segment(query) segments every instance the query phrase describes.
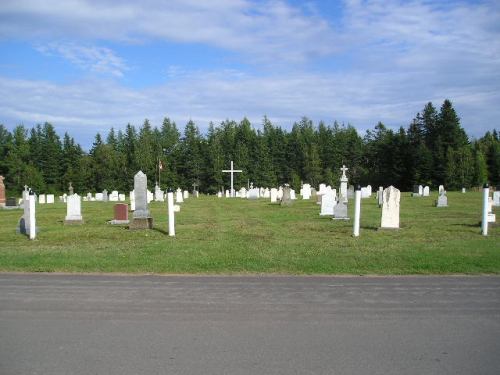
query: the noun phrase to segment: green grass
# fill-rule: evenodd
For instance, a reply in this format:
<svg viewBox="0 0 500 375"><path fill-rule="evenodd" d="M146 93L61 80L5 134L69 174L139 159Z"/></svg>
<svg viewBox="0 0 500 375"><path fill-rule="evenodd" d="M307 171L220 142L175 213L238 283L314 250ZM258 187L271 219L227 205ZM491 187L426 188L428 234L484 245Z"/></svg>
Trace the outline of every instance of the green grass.
<svg viewBox="0 0 500 375"><path fill-rule="evenodd" d="M176 216L176 238L167 236L166 203L152 203L150 207L155 221L155 229L143 231L129 231L123 226L112 226L105 223L113 217L113 203L81 202L85 224L81 226L67 226L63 224L65 205L61 203L50 205L37 205L37 224L40 230L36 240L32 241L15 232L22 210L0 210L0 271L55 272L191 273L272 273L295 274L409 274L500 273L500 231L498 227L490 228L488 237L481 236L479 225L482 193L472 192L465 194L450 192L448 196L449 208L437 208L433 206L435 196L427 198L411 198L407 192L401 196L400 230L377 230L380 222L380 211L374 198L362 200L361 232L359 238L352 238L352 221L334 221L327 217L319 217L319 206L313 201L295 201L292 207L281 207L266 200L252 201L211 197L189 198ZM352 200L349 209L352 218Z"/></svg>

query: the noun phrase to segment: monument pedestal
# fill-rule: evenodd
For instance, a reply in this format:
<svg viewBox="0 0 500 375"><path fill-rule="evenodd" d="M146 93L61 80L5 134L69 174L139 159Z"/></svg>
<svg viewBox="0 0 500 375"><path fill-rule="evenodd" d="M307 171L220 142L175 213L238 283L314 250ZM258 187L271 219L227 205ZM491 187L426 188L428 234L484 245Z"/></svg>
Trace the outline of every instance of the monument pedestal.
<svg viewBox="0 0 500 375"><path fill-rule="evenodd" d="M145 218L134 218L130 224L129 227L130 230L134 230L151 229L153 228L153 219L152 217L149 217Z"/></svg>
<svg viewBox="0 0 500 375"><path fill-rule="evenodd" d="M64 220L64 224L67 225L80 225L84 223L82 218L78 219L79 218L67 218Z"/></svg>

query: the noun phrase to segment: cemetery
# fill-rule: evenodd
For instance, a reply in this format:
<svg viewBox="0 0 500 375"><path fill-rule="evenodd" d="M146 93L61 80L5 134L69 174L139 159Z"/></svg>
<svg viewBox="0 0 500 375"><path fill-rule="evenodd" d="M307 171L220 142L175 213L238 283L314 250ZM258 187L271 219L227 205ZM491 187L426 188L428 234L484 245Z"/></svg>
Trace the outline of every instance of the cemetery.
<svg viewBox="0 0 500 375"><path fill-rule="evenodd" d="M296 199L292 199L291 186L246 189L233 181L234 186L224 198L222 194L189 194L181 189L163 191L158 187L153 195L147 188L147 177L139 171L134 178L134 190L121 204L117 190L112 192L109 200L99 199L89 193L87 200L75 193L49 204L27 190L23 192L24 216L21 209L0 211L0 271L92 272L169 273L233 273L334 274L407 274L500 273L500 231L496 225L494 199L488 194L487 208L490 225L487 237L481 234L481 211L483 195L480 191L461 192L441 190L414 200L415 192L402 192L391 186L371 195L371 186L354 188L354 197L358 197L359 211L356 215L354 198L348 197L346 169L344 165L338 188L324 185L316 188L305 183ZM232 173L238 172L231 166Z"/></svg>

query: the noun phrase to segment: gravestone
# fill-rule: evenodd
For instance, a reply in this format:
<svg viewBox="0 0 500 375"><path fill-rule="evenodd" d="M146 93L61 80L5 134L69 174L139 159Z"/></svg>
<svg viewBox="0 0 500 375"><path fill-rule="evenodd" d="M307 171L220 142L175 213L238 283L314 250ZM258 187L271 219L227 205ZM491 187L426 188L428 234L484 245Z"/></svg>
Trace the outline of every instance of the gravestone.
<svg viewBox="0 0 500 375"><path fill-rule="evenodd" d="M134 177L135 210L133 214L133 219L128 229L136 230L137 229L152 229L153 225L153 219L150 215L148 204L147 176L140 170Z"/></svg>
<svg viewBox="0 0 500 375"><path fill-rule="evenodd" d="M74 194L74 190L72 184L72 182L69 182L69 186L68 189L69 195L70 195Z"/></svg>
<svg viewBox="0 0 500 375"><path fill-rule="evenodd" d="M114 218L108 223L115 225L123 224L127 224L129 223L128 212L128 205L126 204L118 203L120 204L115 204L114 209Z"/></svg>
<svg viewBox="0 0 500 375"><path fill-rule="evenodd" d="M311 197L312 193L310 184L304 184L302 188L302 199L305 200L309 200Z"/></svg>
<svg viewBox="0 0 500 375"><path fill-rule="evenodd" d="M294 189L292 189L291 188L290 193L291 200L295 200L297 199L296 197L296 193Z"/></svg>
<svg viewBox="0 0 500 375"><path fill-rule="evenodd" d="M340 196L339 195L339 199L334 207L333 215L334 215L333 219L336 220L349 220L348 213L348 202L347 202Z"/></svg>
<svg viewBox="0 0 500 375"><path fill-rule="evenodd" d="M103 200L103 193L95 193L95 200L98 201L102 202Z"/></svg>
<svg viewBox="0 0 500 375"><path fill-rule="evenodd" d="M496 190L498 191L493 192L493 205L497 207L500 206L500 191Z"/></svg>
<svg viewBox="0 0 500 375"><path fill-rule="evenodd" d="M222 198L222 194L223 196L222 192L219 191L217 194L218 199L219 198Z"/></svg>
<svg viewBox="0 0 500 375"><path fill-rule="evenodd" d="M466 189L464 186L462 189L462 193L466 193Z"/></svg>
<svg viewBox="0 0 500 375"><path fill-rule="evenodd" d="M443 185L439 185L438 192L439 195L445 190Z"/></svg>
<svg viewBox="0 0 500 375"><path fill-rule="evenodd" d="M383 193L384 189L383 186L379 186L379 189L377 193L377 200L379 208L382 207L383 203Z"/></svg>
<svg viewBox="0 0 500 375"><path fill-rule="evenodd" d="M118 191L112 191L110 195L109 196L109 201L113 202L117 202L119 199L119 195Z"/></svg>
<svg viewBox="0 0 500 375"><path fill-rule="evenodd" d="M383 191L383 202L382 206L381 229L399 229L400 198L400 192L396 187L390 186Z"/></svg>
<svg viewBox="0 0 500 375"><path fill-rule="evenodd" d="M186 190L184 190L183 193L183 199L188 199L189 197L189 192Z"/></svg>
<svg viewBox="0 0 500 375"><path fill-rule="evenodd" d="M241 198L247 198L247 191L245 187L242 187L239 192Z"/></svg>
<svg viewBox="0 0 500 375"><path fill-rule="evenodd" d="M353 194L349 196L348 187L348 179L346 175L346 171L348 171L348 168L344 165L339 169L343 172L342 173L340 180L340 187L339 196L343 201L347 202L349 198L353 197L354 195L354 187L353 190Z"/></svg>
<svg viewBox="0 0 500 375"><path fill-rule="evenodd" d="M83 224L83 219L81 213L81 198L78 194L68 195L67 202L67 214L65 218L64 224Z"/></svg>
<svg viewBox="0 0 500 375"><path fill-rule="evenodd" d="M131 191L129 196L130 204L130 209L131 211L135 211L135 195L134 191Z"/></svg>
<svg viewBox="0 0 500 375"><path fill-rule="evenodd" d="M46 203L49 204L54 204L54 200L55 198L53 194L48 194L46 197Z"/></svg>
<svg viewBox="0 0 500 375"><path fill-rule="evenodd" d="M329 190L325 190L324 194L322 196L321 205L320 216L333 216L334 212L334 208L336 204L335 195L335 191L330 188Z"/></svg>
<svg viewBox="0 0 500 375"><path fill-rule="evenodd" d="M87 201L92 201L93 199L92 194L89 192L88 191L86 198ZM85 198L84 199L85 201Z"/></svg>
<svg viewBox="0 0 500 375"><path fill-rule="evenodd" d="M119 197L119 201L121 202L125 201L126 197L125 194L121 193L117 196ZM97 194L96 195L97 197Z"/></svg>
<svg viewBox="0 0 500 375"><path fill-rule="evenodd" d="M429 186L425 186L423 190L423 197L428 197L430 194L430 190Z"/></svg>
<svg viewBox="0 0 500 375"><path fill-rule="evenodd" d="M225 196L226 198L230 198L230 191L229 190L225 190Z"/></svg>
<svg viewBox="0 0 500 375"><path fill-rule="evenodd" d="M15 197L9 197L8 199L7 197L5 208L17 208L18 206Z"/></svg>
<svg viewBox="0 0 500 375"><path fill-rule="evenodd" d="M38 198L38 203L41 204L45 204L46 202L46 195L44 194L40 194Z"/></svg>
<svg viewBox="0 0 500 375"><path fill-rule="evenodd" d="M271 188L270 195L271 204L272 203L276 203L278 198L278 190L275 188Z"/></svg>
<svg viewBox="0 0 500 375"><path fill-rule="evenodd" d="M159 202L163 202L164 200L164 193L156 183L155 187L154 198L155 201Z"/></svg>
<svg viewBox="0 0 500 375"><path fill-rule="evenodd" d="M108 192L105 188L102 193L102 200L103 202L107 202L109 201Z"/></svg>
<svg viewBox="0 0 500 375"><path fill-rule="evenodd" d="M36 233L38 233L38 229L36 226L36 199L31 190L24 203L24 213L19 222L18 232L24 234L28 235L28 237L32 240L36 238Z"/></svg>
<svg viewBox="0 0 500 375"><path fill-rule="evenodd" d="M446 192L443 188L439 194L438 199L436 202L436 207L448 207Z"/></svg>
<svg viewBox="0 0 500 375"><path fill-rule="evenodd" d="M62 196L62 202L65 203L67 202L67 198L68 194L66 193L65 192Z"/></svg>
<svg viewBox="0 0 500 375"><path fill-rule="evenodd" d="M176 203L183 203L184 201L182 191L179 187L176 191L176 194L175 199Z"/></svg>
<svg viewBox="0 0 500 375"><path fill-rule="evenodd" d="M269 188L265 188L264 192L263 193L263 198L268 199L270 198L270 192Z"/></svg>
<svg viewBox="0 0 500 375"><path fill-rule="evenodd" d="M0 205L1 207L5 206L6 202L5 186L3 180L4 182L4 177L0 175Z"/></svg>
<svg viewBox="0 0 500 375"><path fill-rule="evenodd" d="M284 187L280 186L277 193L277 199L280 200L282 199L283 195L283 188Z"/></svg>
<svg viewBox="0 0 500 375"><path fill-rule="evenodd" d="M254 200L259 199L260 195L259 197L260 192L258 188L251 188L248 192L247 194L246 192L246 197L251 200Z"/></svg>
<svg viewBox="0 0 500 375"><path fill-rule="evenodd" d="M420 185L418 187L419 196L423 196L423 187L424 186Z"/></svg>
<svg viewBox="0 0 500 375"><path fill-rule="evenodd" d="M362 187L361 190L361 198L365 199L370 197L371 193L368 187Z"/></svg>
<svg viewBox="0 0 500 375"><path fill-rule="evenodd" d="M349 187L347 191L347 197L350 199L354 198L355 192L354 186L353 185L349 185Z"/></svg>
<svg viewBox="0 0 500 375"><path fill-rule="evenodd" d="M152 192L147 189L146 194L147 202L148 204L153 201L154 198L154 194Z"/></svg>
<svg viewBox="0 0 500 375"><path fill-rule="evenodd" d="M413 188L412 197L420 197L419 188L419 186L418 185L414 185Z"/></svg>
<svg viewBox="0 0 500 375"><path fill-rule="evenodd" d="M280 205L283 206L290 206L292 203L291 194L291 190L289 185L287 184L286 183L283 189L283 192Z"/></svg>

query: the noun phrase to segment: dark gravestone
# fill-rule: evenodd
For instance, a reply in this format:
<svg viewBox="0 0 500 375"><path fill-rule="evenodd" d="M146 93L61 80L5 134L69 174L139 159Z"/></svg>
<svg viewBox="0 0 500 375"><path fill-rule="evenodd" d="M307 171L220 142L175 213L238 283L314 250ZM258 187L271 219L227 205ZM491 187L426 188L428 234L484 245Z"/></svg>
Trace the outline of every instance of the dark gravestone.
<svg viewBox="0 0 500 375"><path fill-rule="evenodd" d="M8 198L7 198L6 202L6 206L9 207L15 207L17 206L16 199L15 197L10 197Z"/></svg>
<svg viewBox="0 0 500 375"><path fill-rule="evenodd" d="M289 185L287 183L283 189L283 193L281 201L281 206L288 206L292 204L291 195L291 190Z"/></svg>
<svg viewBox="0 0 500 375"><path fill-rule="evenodd" d="M114 224L127 224L129 223L128 212L128 205L126 204L115 204L114 209L114 219L109 223Z"/></svg>

